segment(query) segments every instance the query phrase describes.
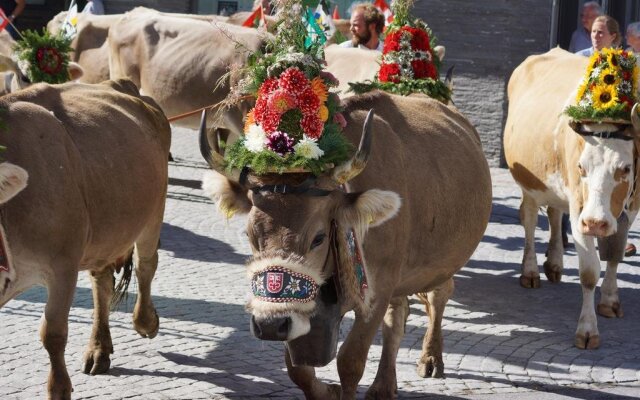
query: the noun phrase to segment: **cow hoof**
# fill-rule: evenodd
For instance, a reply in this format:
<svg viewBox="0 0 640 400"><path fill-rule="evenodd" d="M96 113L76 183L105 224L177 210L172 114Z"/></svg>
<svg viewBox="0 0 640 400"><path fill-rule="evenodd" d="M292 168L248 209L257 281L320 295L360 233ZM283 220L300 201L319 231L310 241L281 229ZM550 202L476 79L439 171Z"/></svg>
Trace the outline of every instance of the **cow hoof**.
<svg viewBox="0 0 640 400"><path fill-rule="evenodd" d="M53 400L71 400L71 394L73 391L73 389L70 378L68 376L64 377L60 377L60 380L53 377L53 373L51 372L49 377L48 388L48 399Z"/></svg>
<svg viewBox="0 0 640 400"><path fill-rule="evenodd" d="M397 399L397 382L392 385L386 385L382 383L375 382L367 391L365 396L365 400L393 399Z"/></svg>
<svg viewBox="0 0 640 400"><path fill-rule="evenodd" d="M557 283L561 281L562 275L562 267L559 266L551 263L547 261L545 261L543 265L544 271L546 276L549 281L553 283Z"/></svg>
<svg viewBox="0 0 640 400"><path fill-rule="evenodd" d="M529 277L522 275L520 277L520 285L525 288L540 288L540 279L539 275L537 276Z"/></svg>
<svg viewBox="0 0 640 400"><path fill-rule="evenodd" d="M110 359L109 354L101 351L87 351L84 356L83 365L82 369L85 374L95 375L107 373L110 367Z"/></svg>
<svg viewBox="0 0 640 400"><path fill-rule="evenodd" d="M434 357L429 356L421 359L418 363L417 369L417 373L420 377L425 378L444 378L444 363Z"/></svg>
<svg viewBox="0 0 640 400"><path fill-rule="evenodd" d="M590 350L599 348L600 342L599 335L588 335L576 334L575 341L575 346L581 349L588 349Z"/></svg>
<svg viewBox="0 0 640 400"><path fill-rule="evenodd" d="M141 325L144 325L134 321L134 327L137 333L142 337L151 339L155 338L159 330L159 318L157 314L154 309L153 313L154 317L153 323L151 328L149 329ZM146 325L148 324L143 324Z"/></svg>
<svg viewBox="0 0 640 400"><path fill-rule="evenodd" d="M612 305L598 304L597 309L597 313L602 316L609 318L622 318L624 314L621 306L619 302L614 302Z"/></svg>

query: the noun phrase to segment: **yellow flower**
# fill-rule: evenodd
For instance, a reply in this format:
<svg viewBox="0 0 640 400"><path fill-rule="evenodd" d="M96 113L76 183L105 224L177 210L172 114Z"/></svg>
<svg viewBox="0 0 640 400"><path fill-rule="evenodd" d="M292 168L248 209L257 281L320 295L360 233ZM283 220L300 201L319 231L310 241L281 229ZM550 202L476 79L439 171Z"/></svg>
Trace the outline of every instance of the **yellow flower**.
<svg viewBox="0 0 640 400"><path fill-rule="evenodd" d="M602 70L599 77L602 83L606 85L613 85L617 86L620 82L617 69L610 66L610 67L607 68Z"/></svg>
<svg viewBox="0 0 640 400"><path fill-rule="evenodd" d="M633 68L632 75L632 93L637 93L638 89L638 74L640 74L640 69L636 64Z"/></svg>
<svg viewBox="0 0 640 400"><path fill-rule="evenodd" d="M617 104L618 100L617 92L615 86L603 85L598 85L593 88L592 96L593 106L596 110L605 110Z"/></svg>
<svg viewBox="0 0 640 400"><path fill-rule="evenodd" d="M580 102L582 99L585 93L588 83L588 78L587 80L586 78L582 80L578 88L578 89L576 97L576 102Z"/></svg>
<svg viewBox="0 0 640 400"><path fill-rule="evenodd" d="M603 50L603 54L606 56L609 66L612 67L618 68L619 64L618 60L622 55L622 49L618 49L608 48Z"/></svg>
<svg viewBox="0 0 640 400"><path fill-rule="evenodd" d="M599 64L601 56L600 53L596 52L590 57L589 61L589 65L587 69L587 75L585 76L590 76L592 72L593 69Z"/></svg>
<svg viewBox="0 0 640 400"><path fill-rule="evenodd" d="M328 95L327 87L326 86L323 79L320 77L315 77L311 82L311 86L313 91L320 101L322 103L326 102Z"/></svg>
<svg viewBox="0 0 640 400"><path fill-rule="evenodd" d="M329 115L329 111L327 107L325 105L321 105L318 111L318 118L323 122L327 121Z"/></svg>

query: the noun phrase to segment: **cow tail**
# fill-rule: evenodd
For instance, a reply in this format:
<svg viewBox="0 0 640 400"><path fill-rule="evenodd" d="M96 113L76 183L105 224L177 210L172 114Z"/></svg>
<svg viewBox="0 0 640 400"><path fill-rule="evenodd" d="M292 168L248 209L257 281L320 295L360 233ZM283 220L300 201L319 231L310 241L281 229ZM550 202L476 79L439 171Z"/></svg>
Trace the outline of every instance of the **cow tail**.
<svg viewBox="0 0 640 400"><path fill-rule="evenodd" d="M121 267L122 271L122 275L116 285L114 275L114 289L112 297L110 307L113 312L122 302L128 298L128 288L132 278L133 270L133 249L129 255L129 256Z"/></svg>

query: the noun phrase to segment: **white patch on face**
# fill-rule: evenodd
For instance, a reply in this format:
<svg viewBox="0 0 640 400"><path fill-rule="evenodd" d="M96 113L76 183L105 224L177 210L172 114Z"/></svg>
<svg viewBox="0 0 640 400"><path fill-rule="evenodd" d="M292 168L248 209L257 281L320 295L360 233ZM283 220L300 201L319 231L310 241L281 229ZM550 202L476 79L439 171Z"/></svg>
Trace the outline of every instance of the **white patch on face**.
<svg viewBox="0 0 640 400"><path fill-rule="evenodd" d="M310 332L310 321L308 316L305 316L295 313L289 315L291 322L291 326L287 337L287 341L290 341L305 335Z"/></svg>
<svg viewBox="0 0 640 400"><path fill-rule="evenodd" d="M580 157L580 164L585 172L582 183L588 185L588 195L587 200L579 217L580 226L595 222L607 224L605 236L613 234L617 229L617 217L611 214L611 199L614 188L619 183L615 181L614 175L617 169L629 167L631 171L625 179L633 181L633 142L617 139L602 139L590 137L585 137L586 145ZM632 185L629 185L630 191Z"/></svg>

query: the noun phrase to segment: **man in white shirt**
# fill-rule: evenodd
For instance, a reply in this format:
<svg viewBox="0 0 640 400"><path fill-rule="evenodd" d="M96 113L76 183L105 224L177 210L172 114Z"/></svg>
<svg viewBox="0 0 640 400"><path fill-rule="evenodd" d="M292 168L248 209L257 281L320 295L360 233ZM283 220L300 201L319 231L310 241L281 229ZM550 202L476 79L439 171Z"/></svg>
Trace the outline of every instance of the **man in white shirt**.
<svg viewBox="0 0 640 400"><path fill-rule="evenodd" d="M104 6L102 0L90 0L90 2L89 0L84 8L83 7L82 13L86 13L98 15L102 15L105 14Z"/></svg>
<svg viewBox="0 0 640 400"><path fill-rule="evenodd" d="M340 46L349 48L356 47L363 49L383 51L383 42L380 37L385 25L384 16L379 10L369 3L356 4L353 9L350 21L350 30L352 34L351 40L340 43Z"/></svg>

